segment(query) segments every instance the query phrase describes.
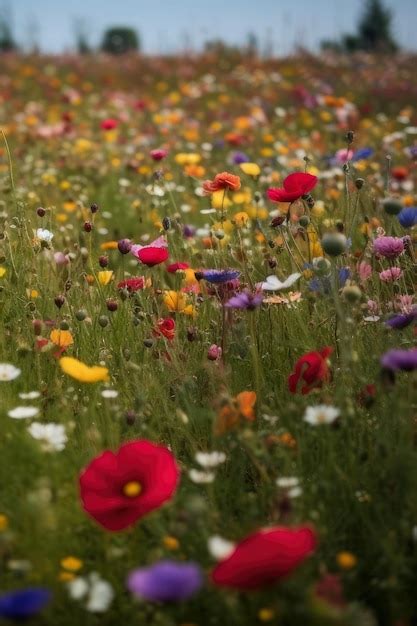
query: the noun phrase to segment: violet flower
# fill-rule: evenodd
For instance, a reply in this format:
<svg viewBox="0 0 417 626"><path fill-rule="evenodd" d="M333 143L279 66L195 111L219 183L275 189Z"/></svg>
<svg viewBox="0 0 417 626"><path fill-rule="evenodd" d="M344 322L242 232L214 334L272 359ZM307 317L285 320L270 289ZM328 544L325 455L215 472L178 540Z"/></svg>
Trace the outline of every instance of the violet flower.
<svg viewBox="0 0 417 626"><path fill-rule="evenodd" d="M417 309L415 309L409 313L402 314L396 315L385 321L386 325L391 328L400 330L410 325L413 321L417 319Z"/></svg>
<svg viewBox="0 0 417 626"><path fill-rule="evenodd" d="M393 259L399 256L404 250L404 242L402 238L385 236L381 236L376 238L373 243L374 252L379 255L389 259Z"/></svg>
<svg viewBox="0 0 417 626"><path fill-rule="evenodd" d="M388 350L381 358L381 363L382 367L388 370L395 371L397 370L410 371L417 369L417 348L407 350L397 349Z"/></svg>
<svg viewBox="0 0 417 626"><path fill-rule="evenodd" d="M0 596L0 617L16 620L23 620L31 617L39 612L48 604L51 599L52 595L48 589L40 588L29 588L25 589L21 589L5 593Z"/></svg>
<svg viewBox="0 0 417 626"><path fill-rule="evenodd" d="M262 303L263 299L263 295L260 293L252 293L248 291L244 291L229 299L225 304L226 307L231 308L250 310L254 310Z"/></svg>
<svg viewBox="0 0 417 626"><path fill-rule="evenodd" d="M139 568L132 571L129 575L127 582L127 586L132 594L140 598L155 602L177 602L188 598L198 591L203 583L203 577L199 564L192 562L179 562L168 560L162 560L148 567Z"/></svg>

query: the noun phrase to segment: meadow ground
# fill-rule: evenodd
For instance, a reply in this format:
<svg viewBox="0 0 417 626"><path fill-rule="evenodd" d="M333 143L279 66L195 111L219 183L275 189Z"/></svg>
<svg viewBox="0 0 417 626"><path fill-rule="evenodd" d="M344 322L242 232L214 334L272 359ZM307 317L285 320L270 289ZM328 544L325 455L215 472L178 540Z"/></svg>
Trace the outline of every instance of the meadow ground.
<svg viewBox="0 0 417 626"><path fill-rule="evenodd" d="M298 57L274 61L214 54L192 58L2 56L0 69L2 133L0 151L0 404L0 618L15 620L25 616L38 625L141 623L152 625L409 626L416 625L417 505L416 281L417 169L416 57L406 56Z"/></svg>

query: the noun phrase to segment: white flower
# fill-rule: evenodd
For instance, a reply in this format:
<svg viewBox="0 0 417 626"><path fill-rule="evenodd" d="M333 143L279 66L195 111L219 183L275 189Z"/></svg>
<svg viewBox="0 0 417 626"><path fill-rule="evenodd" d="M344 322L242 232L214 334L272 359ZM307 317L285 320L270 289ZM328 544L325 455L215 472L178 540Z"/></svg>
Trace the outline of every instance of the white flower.
<svg viewBox="0 0 417 626"><path fill-rule="evenodd" d="M289 498L296 498L301 496L303 492L302 488L298 486L288 490L287 494Z"/></svg>
<svg viewBox="0 0 417 626"><path fill-rule="evenodd" d="M220 464L224 463L226 459L225 453L221 452L214 451L212 452L196 452L195 458L198 464L207 469L215 467Z"/></svg>
<svg viewBox="0 0 417 626"><path fill-rule="evenodd" d="M274 291L286 289L290 287L302 276L297 272L292 274L284 281L280 281L277 276L273 275L268 276L265 282L260 283L261 289L265 291Z"/></svg>
<svg viewBox="0 0 417 626"><path fill-rule="evenodd" d="M24 400L30 400L37 399L41 395L39 391L31 391L31 392L24 393L26 392L19 393L19 397Z"/></svg>
<svg viewBox="0 0 417 626"><path fill-rule="evenodd" d="M189 470L189 476L191 480L195 483L200 484L206 484L210 483L214 481L215 475L213 472L205 472L194 469L190 469L192 470Z"/></svg>
<svg viewBox="0 0 417 626"><path fill-rule="evenodd" d="M29 406L20 406L15 408L8 411L8 416L14 419L25 419L35 417L39 413L39 409L37 407Z"/></svg>
<svg viewBox="0 0 417 626"><path fill-rule="evenodd" d="M39 240L44 242L49 243L51 242L54 236L53 233L46 229L38 228L36 231L36 236Z"/></svg>
<svg viewBox="0 0 417 626"><path fill-rule="evenodd" d="M235 548L235 544L225 539L218 535L214 535L208 539L208 551L214 558L218 560L226 558L232 553Z"/></svg>
<svg viewBox="0 0 417 626"><path fill-rule="evenodd" d="M119 395L117 390L111 389L104 389L101 393L102 397L108 399L115 398Z"/></svg>
<svg viewBox="0 0 417 626"><path fill-rule="evenodd" d="M68 583L70 597L75 600L86 600L85 608L90 612L99 613L105 612L109 607L114 597L114 590L109 582L101 578L98 573L93 572L86 578L78 577Z"/></svg>
<svg viewBox="0 0 417 626"><path fill-rule="evenodd" d="M53 423L43 424L38 422L34 422L28 427L28 431L32 437L40 441L43 450L47 452L58 451L63 451L68 440L64 426L59 424Z"/></svg>
<svg viewBox="0 0 417 626"><path fill-rule="evenodd" d="M318 405L314 406L308 407L307 408L304 415L304 421L314 426L324 424L331 424L339 417L340 413L339 409L335 407L328 405Z"/></svg>
<svg viewBox="0 0 417 626"><path fill-rule="evenodd" d="M299 485L299 479L296 477L281 477L276 480L277 487L278 486L282 488L291 488L295 487Z"/></svg>
<svg viewBox="0 0 417 626"><path fill-rule="evenodd" d="M11 364L5 363L0 363L0 381L6 382L11 381L17 378L21 373L20 369Z"/></svg>

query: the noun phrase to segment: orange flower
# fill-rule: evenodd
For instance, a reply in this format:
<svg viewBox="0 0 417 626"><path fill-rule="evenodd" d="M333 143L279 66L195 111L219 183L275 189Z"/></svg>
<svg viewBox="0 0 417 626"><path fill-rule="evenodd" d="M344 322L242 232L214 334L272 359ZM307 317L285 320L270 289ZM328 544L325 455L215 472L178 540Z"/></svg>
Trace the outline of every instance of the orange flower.
<svg viewBox="0 0 417 626"><path fill-rule="evenodd" d="M243 418L251 422L255 420L255 414L254 409L257 398L256 393L252 391L243 391L230 401L225 404L220 410L218 414L214 429L216 435L221 435L235 428Z"/></svg>
<svg viewBox="0 0 417 626"><path fill-rule="evenodd" d="M223 172L218 174L214 177L213 181L208 180L203 183L203 189L206 194L209 195L217 191L223 190L227 190L236 191L240 189L241 185L240 177L232 174L228 172Z"/></svg>
<svg viewBox="0 0 417 626"><path fill-rule="evenodd" d="M50 332L50 338L51 342L58 346L62 348L66 348L73 344L73 338L70 332L66 330L55 329Z"/></svg>

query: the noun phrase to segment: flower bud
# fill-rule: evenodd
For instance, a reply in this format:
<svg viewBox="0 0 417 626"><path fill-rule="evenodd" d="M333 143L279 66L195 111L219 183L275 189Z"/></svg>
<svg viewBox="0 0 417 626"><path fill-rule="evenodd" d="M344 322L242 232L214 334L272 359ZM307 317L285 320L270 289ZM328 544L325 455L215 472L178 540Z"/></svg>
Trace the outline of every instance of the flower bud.
<svg viewBox="0 0 417 626"><path fill-rule="evenodd" d="M347 245L347 239L343 234L339 233L328 233L323 236L321 243L322 248L328 255L333 256L338 256L346 251Z"/></svg>
<svg viewBox="0 0 417 626"><path fill-rule="evenodd" d="M103 255L98 258L100 267L104 268L108 266L108 262L109 260L107 256Z"/></svg>
<svg viewBox="0 0 417 626"><path fill-rule="evenodd" d="M387 198L382 201L382 205L385 212L390 215L398 215L402 209L403 208L402 204L400 200L396 198Z"/></svg>
<svg viewBox="0 0 417 626"><path fill-rule="evenodd" d="M118 304L116 300L112 299L107 299L106 302L107 309L111 312L115 312L117 310L118 306Z"/></svg>
<svg viewBox="0 0 417 626"><path fill-rule="evenodd" d="M87 221L86 221L83 226L84 231L88 233L90 233L92 231L93 227L92 223Z"/></svg>
<svg viewBox="0 0 417 626"><path fill-rule="evenodd" d="M65 301L65 298L62 294L60 295L59 295L54 298L54 302L58 309L59 307L59 309L64 305Z"/></svg>
<svg viewBox="0 0 417 626"><path fill-rule="evenodd" d="M81 322L85 320L88 314L86 310L84 309L79 309L75 314L76 319Z"/></svg>
<svg viewBox="0 0 417 626"><path fill-rule="evenodd" d="M95 214L99 209L99 208L98 204L94 203L92 205L91 203L90 209L92 214Z"/></svg>
<svg viewBox="0 0 417 626"><path fill-rule="evenodd" d="M360 190L363 186L365 182L366 181L362 178L357 178L355 181L355 185L358 190Z"/></svg>
<svg viewBox="0 0 417 626"><path fill-rule="evenodd" d="M344 287L342 290L342 295L344 299L351 303L353 303L357 302L361 299L362 295L362 293L359 287L355 285L351 285Z"/></svg>
<svg viewBox="0 0 417 626"><path fill-rule="evenodd" d="M103 328L105 328L109 323L109 319L107 316L103 315L101 316L100 316L98 321L100 326Z"/></svg>
<svg viewBox="0 0 417 626"><path fill-rule="evenodd" d="M59 328L64 331L68 331L70 327L67 321L66 320L62 320L64 321L61 321Z"/></svg>
<svg viewBox="0 0 417 626"><path fill-rule="evenodd" d="M127 254L130 252L132 245L131 241L128 239L123 239L118 242L118 249L121 254Z"/></svg>
<svg viewBox="0 0 417 626"><path fill-rule="evenodd" d="M222 349L221 347L216 345L217 344L212 344L209 348L207 354L207 358L212 361L215 361L220 359L222 355Z"/></svg>
<svg viewBox="0 0 417 626"><path fill-rule="evenodd" d="M36 212L39 217L44 217L46 213L46 210L42 207L38 207Z"/></svg>

